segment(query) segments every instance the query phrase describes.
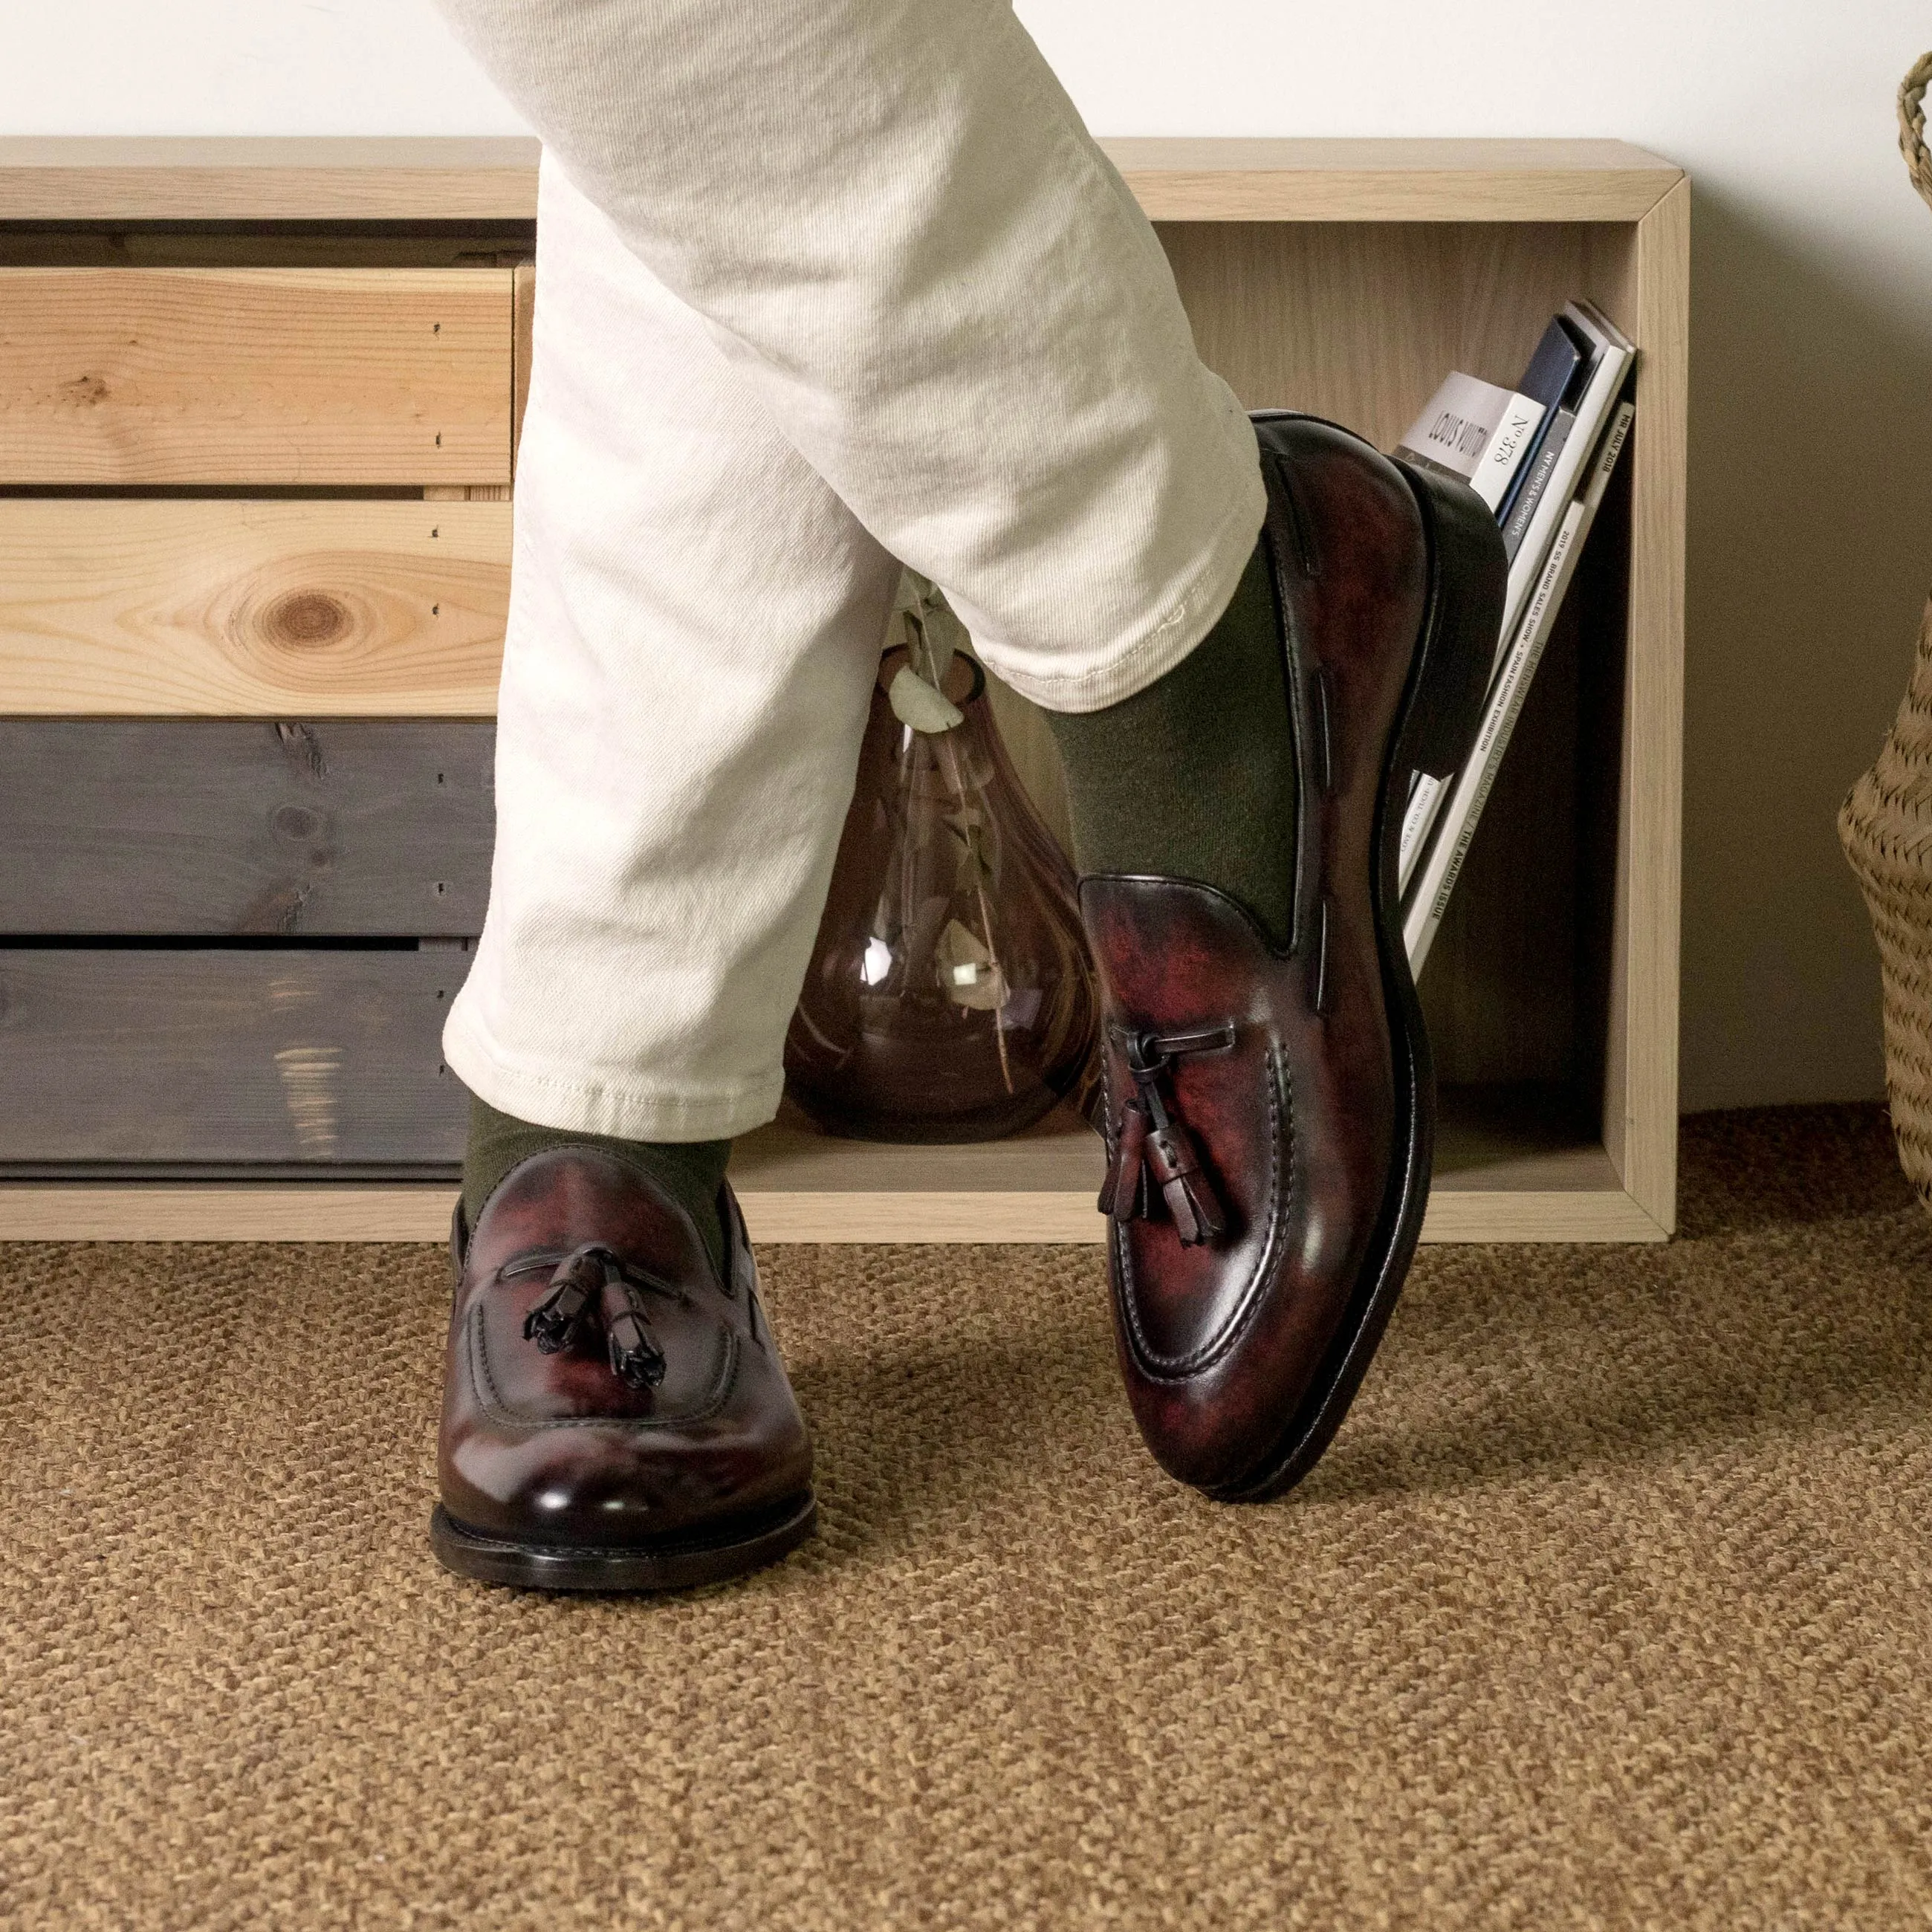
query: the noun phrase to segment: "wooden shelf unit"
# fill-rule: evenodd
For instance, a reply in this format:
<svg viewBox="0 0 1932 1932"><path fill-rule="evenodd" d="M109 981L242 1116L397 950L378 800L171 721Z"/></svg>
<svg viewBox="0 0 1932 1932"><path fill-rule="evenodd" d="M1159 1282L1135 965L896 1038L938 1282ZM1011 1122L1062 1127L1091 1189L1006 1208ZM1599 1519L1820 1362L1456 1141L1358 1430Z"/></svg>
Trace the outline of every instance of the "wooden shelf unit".
<svg viewBox="0 0 1932 1932"><path fill-rule="evenodd" d="M1423 985L1444 1084L1442 1145L1425 1240L1656 1240L1674 1216L1689 188L1675 166L1618 142L1132 140L1106 144L1162 236L1203 354L1250 406L1287 405L1336 418L1389 447L1449 368L1512 380L1551 312L1576 295L1595 299L1639 344L1638 432L1520 728ZM508 581L508 518L500 511L460 512L432 540L409 523L398 478L415 476L422 504L500 497L508 395L480 393L474 356L410 377L440 385L465 432L419 461L385 443L380 477L330 443L326 474L371 486L358 501L313 503L320 524L357 527L383 571L434 542L463 586L458 632L426 632L409 596L377 596L394 635L350 634L332 658L332 616L286 598L268 614L296 631L241 648L232 609L196 622L163 568L213 497L228 503L225 543L274 548L295 506L241 437L218 477L172 448L166 497L142 493L100 438L56 497L43 476L0 475L0 716L472 718L488 706L489 623ZM458 273L470 341L504 332L492 381L519 393L526 378L534 144L500 140L105 141L0 140L0 425L6 422L7 274L156 268L190 278L160 295L192 310L196 273L233 274L272 311L301 274L344 316L364 313L379 268L410 299ZM768 1240L1096 1240L1097 1142L1064 1118L1021 1139L982 1147L905 1149L830 1141L787 1119L741 1143L734 1171L754 1236ZM0 1238L438 1240L448 1224L448 1184L119 1180L0 1183ZM46 586L48 506L69 503L78 528L104 498L126 506L95 582ZM1023 710L1001 704L1017 761L1051 818L1064 811L1049 740ZM165 592L173 627L133 622ZM239 484L281 500L244 518ZM268 562L295 570L294 537Z"/></svg>

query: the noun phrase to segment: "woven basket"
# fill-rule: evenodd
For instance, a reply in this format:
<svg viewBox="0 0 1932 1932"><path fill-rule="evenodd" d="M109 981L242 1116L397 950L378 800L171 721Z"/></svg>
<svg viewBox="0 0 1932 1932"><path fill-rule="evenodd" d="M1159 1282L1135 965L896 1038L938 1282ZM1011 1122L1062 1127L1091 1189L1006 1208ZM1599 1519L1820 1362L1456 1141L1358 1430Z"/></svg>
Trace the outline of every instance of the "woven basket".
<svg viewBox="0 0 1932 1932"><path fill-rule="evenodd" d="M1926 136L1924 97L1932 78L1932 52L1919 59L1901 84L1899 98L1900 146L1913 183L1928 204L1932 206L1932 153L1928 153Z"/></svg>
<svg viewBox="0 0 1932 1932"><path fill-rule="evenodd" d="M1927 1207L1932 1209L1932 602L1928 604L1909 687L1874 766L1856 782L1838 814L1840 838L1866 899L1880 956L1888 1094L1901 1166ZM1900 92L1900 143L1914 184L1932 206L1932 159L1925 139L1924 95L1932 78L1932 54L1927 55L1909 73Z"/></svg>

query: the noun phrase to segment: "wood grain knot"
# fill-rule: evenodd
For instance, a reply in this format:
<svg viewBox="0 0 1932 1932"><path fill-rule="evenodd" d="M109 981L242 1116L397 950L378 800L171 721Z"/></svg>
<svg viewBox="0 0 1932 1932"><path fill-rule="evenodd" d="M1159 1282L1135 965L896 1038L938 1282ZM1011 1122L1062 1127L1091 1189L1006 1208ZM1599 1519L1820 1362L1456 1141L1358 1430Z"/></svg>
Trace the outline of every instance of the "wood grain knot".
<svg viewBox="0 0 1932 1932"><path fill-rule="evenodd" d="M312 724L280 722L275 727L279 743L292 764L306 776L320 779L328 777L328 763L319 734Z"/></svg>
<svg viewBox="0 0 1932 1932"><path fill-rule="evenodd" d="M355 627L352 614L343 601L325 591L304 590L290 592L275 599L262 610L260 622L262 636L275 646L298 648L325 648L339 643L351 634Z"/></svg>
<svg viewBox="0 0 1932 1932"><path fill-rule="evenodd" d="M323 829L322 814L308 807L286 803L274 811L271 820L276 832L283 837L295 842L305 842L317 836Z"/></svg>

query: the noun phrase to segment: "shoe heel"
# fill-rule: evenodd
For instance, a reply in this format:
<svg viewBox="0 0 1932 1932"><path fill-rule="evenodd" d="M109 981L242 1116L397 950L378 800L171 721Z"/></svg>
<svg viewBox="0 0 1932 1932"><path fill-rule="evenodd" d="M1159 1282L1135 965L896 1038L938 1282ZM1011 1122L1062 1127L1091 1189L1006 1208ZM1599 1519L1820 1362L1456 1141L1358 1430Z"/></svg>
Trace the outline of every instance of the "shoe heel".
<svg viewBox="0 0 1932 1932"><path fill-rule="evenodd" d="M1497 650L1507 590L1508 566L1501 532L1490 511L1467 485L1421 469L1398 463L1418 501L1429 539L1429 601L1393 766L1443 778L1456 770L1467 758L1479 729Z"/></svg>

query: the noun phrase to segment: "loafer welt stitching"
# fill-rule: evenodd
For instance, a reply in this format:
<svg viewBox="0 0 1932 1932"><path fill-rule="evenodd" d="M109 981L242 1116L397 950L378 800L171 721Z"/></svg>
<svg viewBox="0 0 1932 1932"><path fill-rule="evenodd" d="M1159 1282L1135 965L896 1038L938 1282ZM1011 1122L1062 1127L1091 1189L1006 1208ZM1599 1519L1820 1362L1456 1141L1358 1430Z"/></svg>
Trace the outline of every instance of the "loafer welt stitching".
<svg viewBox="0 0 1932 1932"><path fill-rule="evenodd" d="M1126 1223L1114 1222L1113 1235L1120 1285L1117 1297L1136 1364L1153 1381L1176 1382L1187 1379L1211 1367L1235 1346L1261 1304L1280 1245L1288 1206L1294 1198L1295 1180L1294 1144L1291 1131L1284 1187L1282 1125L1284 1118L1292 1120L1292 1091L1282 1048L1278 1042L1270 1046L1268 1058L1270 1077L1266 1084L1270 1131L1270 1182L1266 1241L1234 1311L1217 1334L1198 1348L1184 1356L1164 1356L1151 1348L1142 1324L1134 1292L1134 1276Z"/></svg>

